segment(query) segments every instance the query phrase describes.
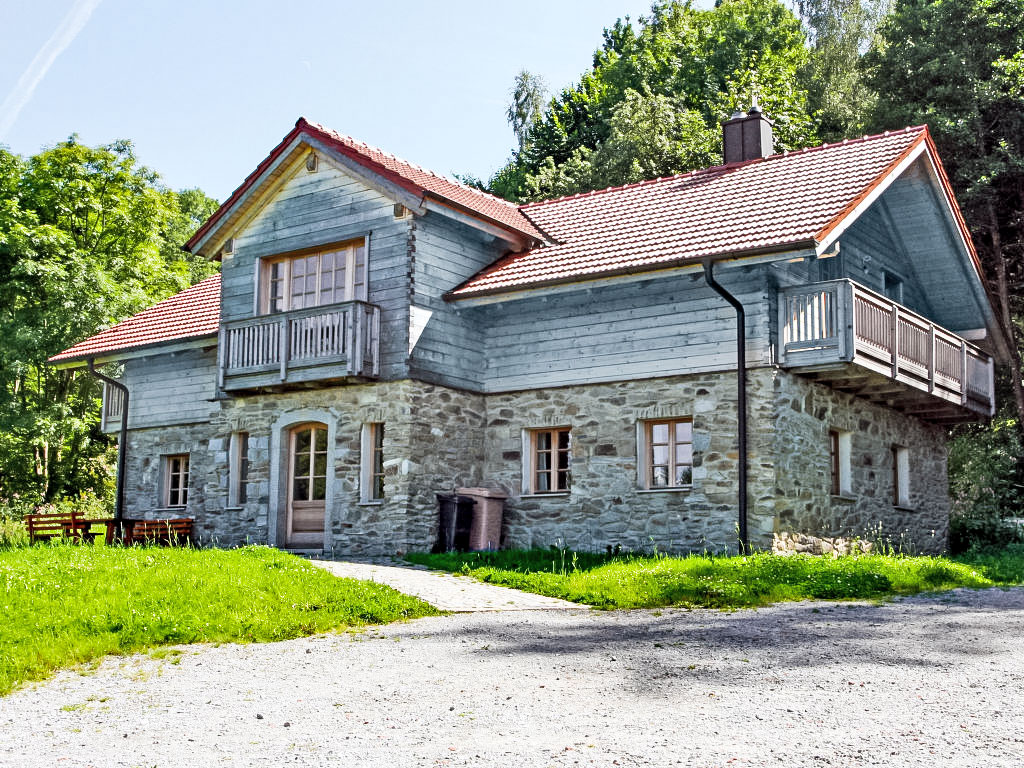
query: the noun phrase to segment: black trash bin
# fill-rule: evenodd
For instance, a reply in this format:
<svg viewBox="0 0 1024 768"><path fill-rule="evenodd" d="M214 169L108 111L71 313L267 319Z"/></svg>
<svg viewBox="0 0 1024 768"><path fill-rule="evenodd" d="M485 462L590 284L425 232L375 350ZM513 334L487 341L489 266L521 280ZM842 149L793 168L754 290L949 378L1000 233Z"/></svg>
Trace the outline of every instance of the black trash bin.
<svg viewBox="0 0 1024 768"><path fill-rule="evenodd" d="M468 551L475 500L471 497L454 494L437 494L440 510L440 520L438 540L435 548L436 552Z"/></svg>

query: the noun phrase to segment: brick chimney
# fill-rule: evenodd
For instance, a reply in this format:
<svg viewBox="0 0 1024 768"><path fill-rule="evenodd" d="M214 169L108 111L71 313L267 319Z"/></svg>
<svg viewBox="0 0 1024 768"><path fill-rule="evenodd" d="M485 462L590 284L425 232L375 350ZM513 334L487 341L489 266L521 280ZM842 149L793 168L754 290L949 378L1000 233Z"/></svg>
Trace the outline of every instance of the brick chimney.
<svg viewBox="0 0 1024 768"><path fill-rule="evenodd" d="M723 123L723 159L726 164L767 157L774 153L772 123L763 114L755 98L750 110L745 114L738 109L727 122Z"/></svg>

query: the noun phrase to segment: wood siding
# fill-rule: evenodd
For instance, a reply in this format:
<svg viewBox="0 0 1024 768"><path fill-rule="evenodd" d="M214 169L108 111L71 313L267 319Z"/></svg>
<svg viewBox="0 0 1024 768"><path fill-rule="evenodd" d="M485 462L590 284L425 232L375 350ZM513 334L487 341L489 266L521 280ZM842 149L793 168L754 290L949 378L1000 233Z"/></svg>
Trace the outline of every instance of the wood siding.
<svg viewBox="0 0 1024 768"><path fill-rule="evenodd" d="M657 276L649 280L483 306L474 311L485 329L486 364L484 390L490 392L624 380L736 369L735 311L708 287L700 273ZM748 365L754 367L770 363L769 280L766 267L721 268L716 276L726 288L740 297L746 311Z"/></svg>
<svg viewBox="0 0 1024 768"><path fill-rule="evenodd" d="M410 333L415 342L410 354L410 374L417 378L458 388L481 390L485 363L484 332L475 313L465 310L456 302L446 302L442 296L509 251L509 244L435 213L429 213L416 221Z"/></svg>
<svg viewBox="0 0 1024 768"><path fill-rule="evenodd" d="M301 163L286 174L286 179L262 210L234 236L234 254L224 257L222 269L222 323L254 317L256 308L257 272L260 258L369 235L368 267L369 271L368 301L381 307L381 375L386 378L399 378L405 375L408 338L408 257L411 217L396 219L392 200L360 183L322 159L316 172L309 174Z"/></svg>
<svg viewBox="0 0 1024 768"><path fill-rule="evenodd" d="M217 366L216 350L212 338L210 347L130 359L124 362L124 372L120 378L129 388L129 412L128 425L130 429L207 422L218 407L213 400L216 394ZM107 431L114 432L120 428L120 419L111 419L105 425Z"/></svg>

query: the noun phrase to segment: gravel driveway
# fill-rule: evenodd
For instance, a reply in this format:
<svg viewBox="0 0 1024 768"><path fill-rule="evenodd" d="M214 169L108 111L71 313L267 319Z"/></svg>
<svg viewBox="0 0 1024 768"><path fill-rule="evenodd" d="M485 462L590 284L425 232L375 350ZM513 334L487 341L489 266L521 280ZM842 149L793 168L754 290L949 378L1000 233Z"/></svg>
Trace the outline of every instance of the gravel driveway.
<svg viewBox="0 0 1024 768"><path fill-rule="evenodd" d="M805 603L731 613L674 610L625 612L553 611L459 614L355 633L262 645L185 648L178 660L142 657L109 660L85 675L69 672L0 700L0 766L37 766L388 766L759 766L1022 766L1024 755L1024 590L1015 588L912 598L884 605Z"/></svg>

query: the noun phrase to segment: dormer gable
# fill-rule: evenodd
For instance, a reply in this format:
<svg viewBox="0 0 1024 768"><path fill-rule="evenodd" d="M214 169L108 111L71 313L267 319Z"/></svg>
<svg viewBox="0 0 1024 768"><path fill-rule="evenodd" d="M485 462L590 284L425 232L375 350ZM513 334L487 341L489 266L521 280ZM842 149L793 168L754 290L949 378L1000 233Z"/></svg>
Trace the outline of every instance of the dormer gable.
<svg viewBox="0 0 1024 768"><path fill-rule="evenodd" d="M322 164L329 164L389 198L397 205L421 216L429 209L483 229L508 241L511 250L520 250L544 241L543 235L516 205L429 171L369 145L300 118L295 126L184 246L186 250L213 259L218 258L238 227L251 218L279 189L282 180L311 161L313 173Z"/></svg>

